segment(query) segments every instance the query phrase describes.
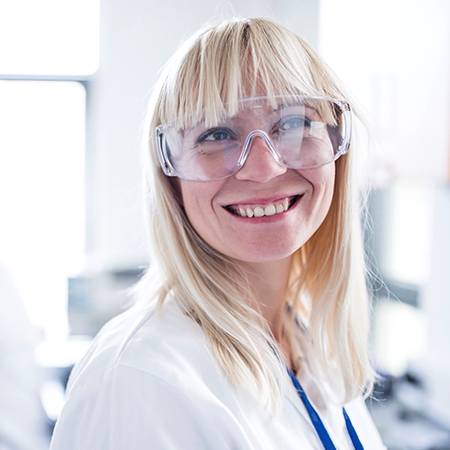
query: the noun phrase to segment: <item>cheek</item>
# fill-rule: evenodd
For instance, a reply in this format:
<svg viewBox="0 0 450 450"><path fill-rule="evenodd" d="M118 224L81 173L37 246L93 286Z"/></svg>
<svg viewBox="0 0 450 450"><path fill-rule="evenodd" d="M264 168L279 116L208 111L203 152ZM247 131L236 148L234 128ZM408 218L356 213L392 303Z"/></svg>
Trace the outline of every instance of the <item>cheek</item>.
<svg viewBox="0 0 450 450"><path fill-rule="evenodd" d="M329 211L334 197L335 185L335 165L330 163L330 166L324 175L323 182L323 196L321 201L322 205L323 218L324 220Z"/></svg>
<svg viewBox="0 0 450 450"><path fill-rule="evenodd" d="M312 188L312 193L313 205L315 209L327 212L329 208L333 198L335 187L335 164L330 164L311 170L310 173L303 173L303 175L309 182Z"/></svg>
<svg viewBox="0 0 450 450"><path fill-rule="evenodd" d="M216 194L220 187L216 181L214 182L187 181L179 179L178 182L181 201L184 207L185 211L190 223L200 236L205 238L205 234L208 234L211 229L214 229L214 224L215 212L213 206L213 201Z"/></svg>
<svg viewBox="0 0 450 450"><path fill-rule="evenodd" d="M334 164L329 164L331 165L324 166L315 170L315 172L310 174L308 180L312 187L312 191L310 201L307 205L307 207L305 219L312 234L318 229L326 218L330 210L334 198L335 182L335 171Z"/></svg>
<svg viewBox="0 0 450 450"><path fill-rule="evenodd" d="M179 192L182 203L188 215L188 216L198 209L204 209L211 204L214 194L208 185L209 182L189 181L178 179Z"/></svg>
<svg viewBox="0 0 450 450"><path fill-rule="evenodd" d="M198 187L196 190L196 186L192 185L192 182L186 182L183 180L179 180L179 191L181 203L189 220L195 229L195 219L199 214L199 207L198 202L202 200L200 195L200 200L199 198Z"/></svg>
<svg viewBox="0 0 450 450"><path fill-rule="evenodd" d="M325 166L327 170L326 170L322 179L323 193L323 201L325 209L328 211L331 203L333 199L335 188L335 165L330 163L329 167Z"/></svg>

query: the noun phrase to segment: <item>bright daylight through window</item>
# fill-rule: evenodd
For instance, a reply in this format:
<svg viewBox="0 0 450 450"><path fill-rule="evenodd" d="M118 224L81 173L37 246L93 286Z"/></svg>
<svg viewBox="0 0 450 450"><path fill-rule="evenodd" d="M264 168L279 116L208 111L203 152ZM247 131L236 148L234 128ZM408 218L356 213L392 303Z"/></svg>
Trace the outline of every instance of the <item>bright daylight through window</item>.
<svg viewBox="0 0 450 450"><path fill-rule="evenodd" d="M95 0L16 0L12 2L3 2L0 7L0 206L3 215L0 224L0 260L6 265L17 284L32 322L49 338L63 338L67 333L67 278L82 268L84 252L85 212L84 198L86 99L89 95L85 81L97 70L99 49L99 2Z"/></svg>

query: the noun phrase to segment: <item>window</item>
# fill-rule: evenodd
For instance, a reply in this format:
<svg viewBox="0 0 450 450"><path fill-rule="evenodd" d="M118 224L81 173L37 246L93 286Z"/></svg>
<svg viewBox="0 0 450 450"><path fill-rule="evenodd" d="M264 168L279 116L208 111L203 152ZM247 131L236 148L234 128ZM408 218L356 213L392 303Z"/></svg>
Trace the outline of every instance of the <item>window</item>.
<svg viewBox="0 0 450 450"><path fill-rule="evenodd" d="M67 334L67 278L83 268L84 255L85 208L84 195L86 115L86 100L89 95L86 81L97 70L99 58L99 0L16 0L0 3L0 207L2 218L0 222L0 258L10 270L21 292L30 319L43 330L47 337L61 338Z"/></svg>

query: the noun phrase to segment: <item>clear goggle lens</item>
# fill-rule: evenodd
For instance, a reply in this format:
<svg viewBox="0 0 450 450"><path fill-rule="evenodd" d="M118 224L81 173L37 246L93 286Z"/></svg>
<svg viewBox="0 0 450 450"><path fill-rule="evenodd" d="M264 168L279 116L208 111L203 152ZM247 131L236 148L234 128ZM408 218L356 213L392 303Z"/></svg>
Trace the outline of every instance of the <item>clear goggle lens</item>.
<svg viewBox="0 0 450 450"><path fill-rule="evenodd" d="M175 123L162 124L156 129L160 162L166 175L179 177L188 180L216 180L231 176L243 166L250 151L253 140L259 137L263 139L267 148L278 163L283 166L294 169L312 169L332 162L349 150L351 128L351 118L349 105L345 102L325 97L305 96L278 96L274 97L260 97L240 100L236 114L226 117L211 124L204 121L185 129L177 128Z"/></svg>

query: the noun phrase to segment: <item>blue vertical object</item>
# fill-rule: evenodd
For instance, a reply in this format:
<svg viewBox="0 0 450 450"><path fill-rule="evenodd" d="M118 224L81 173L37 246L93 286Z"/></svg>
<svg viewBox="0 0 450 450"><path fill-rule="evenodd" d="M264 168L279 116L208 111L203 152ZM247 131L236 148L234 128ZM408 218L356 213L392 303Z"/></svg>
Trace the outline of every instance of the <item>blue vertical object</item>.
<svg viewBox="0 0 450 450"><path fill-rule="evenodd" d="M313 425L325 449L326 450L337 450L331 439L322 421L309 400L301 385L291 370L288 367L287 370L296 389L299 396L307 410ZM343 413L348 433L354 446L355 450L364 450L361 442L345 409L343 407Z"/></svg>
<svg viewBox="0 0 450 450"><path fill-rule="evenodd" d="M360 440L346 411L343 407L343 412L348 432L355 448L355 450L364 450L362 444Z"/></svg>

